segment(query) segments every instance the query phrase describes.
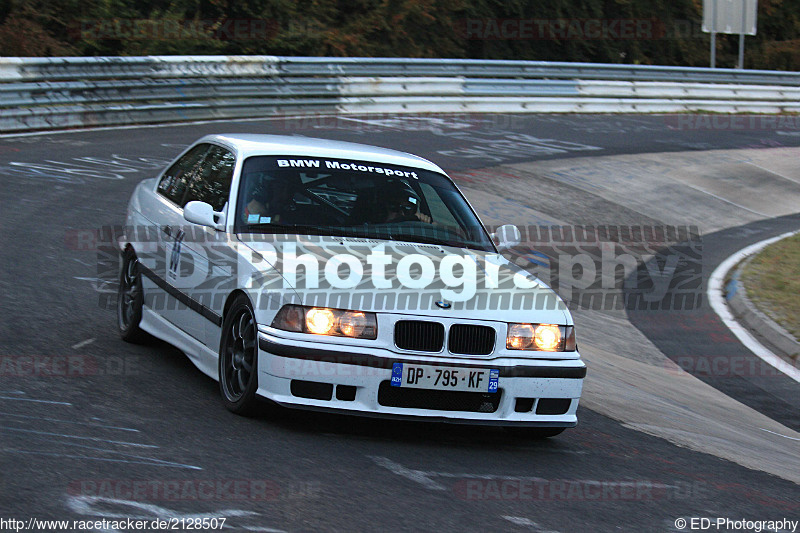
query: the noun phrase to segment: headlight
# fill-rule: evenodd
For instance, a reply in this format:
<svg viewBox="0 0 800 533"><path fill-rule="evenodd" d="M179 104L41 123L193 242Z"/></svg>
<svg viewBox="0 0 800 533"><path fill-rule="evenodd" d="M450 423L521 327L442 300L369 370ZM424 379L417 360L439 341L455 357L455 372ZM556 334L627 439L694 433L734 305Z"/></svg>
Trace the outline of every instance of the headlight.
<svg viewBox="0 0 800 533"><path fill-rule="evenodd" d="M290 304L282 307L273 320L272 327L283 330L321 335L337 336L368 339L377 339L377 321L375 313L304 306Z"/></svg>
<svg viewBox="0 0 800 533"><path fill-rule="evenodd" d="M553 351L576 351L576 346L574 326L564 326L549 324L510 323L508 327L507 342L507 350Z"/></svg>

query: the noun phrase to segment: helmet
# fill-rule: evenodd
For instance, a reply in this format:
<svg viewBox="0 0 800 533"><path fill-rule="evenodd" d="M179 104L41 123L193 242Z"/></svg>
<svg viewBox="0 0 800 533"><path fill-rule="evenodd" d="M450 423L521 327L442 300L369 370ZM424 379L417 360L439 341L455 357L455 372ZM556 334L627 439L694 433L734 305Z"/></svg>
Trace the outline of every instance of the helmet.
<svg viewBox="0 0 800 533"><path fill-rule="evenodd" d="M257 176L253 176L249 181L249 185L246 196L247 201L255 200L266 204L269 197L269 192L271 185L271 178L264 174Z"/></svg>
<svg viewBox="0 0 800 533"><path fill-rule="evenodd" d="M386 203L390 211L399 211L401 214L411 216L418 210L419 204L419 196L408 183L398 180L389 180L386 185L385 193L386 195Z"/></svg>

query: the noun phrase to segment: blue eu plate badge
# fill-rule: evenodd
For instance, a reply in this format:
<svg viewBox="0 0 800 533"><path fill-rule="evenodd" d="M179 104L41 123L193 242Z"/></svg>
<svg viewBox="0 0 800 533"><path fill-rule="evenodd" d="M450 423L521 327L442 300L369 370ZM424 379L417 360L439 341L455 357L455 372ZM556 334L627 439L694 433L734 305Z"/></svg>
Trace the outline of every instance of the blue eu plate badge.
<svg viewBox="0 0 800 533"><path fill-rule="evenodd" d="M393 363L392 372L391 382L391 386L395 386L399 387L402 383L403 367L403 363Z"/></svg>
<svg viewBox="0 0 800 533"><path fill-rule="evenodd" d="M491 369L490 372L488 391L489 393L497 392L498 388L499 376L499 369Z"/></svg>

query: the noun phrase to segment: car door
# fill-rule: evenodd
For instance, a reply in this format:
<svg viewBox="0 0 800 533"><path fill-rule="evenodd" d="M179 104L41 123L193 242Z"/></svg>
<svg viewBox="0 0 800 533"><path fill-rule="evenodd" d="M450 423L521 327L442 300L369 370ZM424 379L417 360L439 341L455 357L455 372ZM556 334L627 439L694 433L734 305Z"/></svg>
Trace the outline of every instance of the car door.
<svg viewBox="0 0 800 533"><path fill-rule="evenodd" d="M181 268L181 249L186 236L185 226L188 224L183 217L183 210L190 187L195 177L201 170L205 156L211 147L209 143L202 143L191 148L165 171L158 183L156 190L161 201L155 232L159 237L159 257L154 271L159 280L156 290L161 292L160 297L153 300L154 310L164 318L186 332L185 325L191 321L187 315L192 312L187 304L188 300L184 288L188 283L180 278L184 278Z"/></svg>
<svg viewBox="0 0 800 533"><path fill-rule="evenodd" d="M189 311L176 318L179 327L208 346L214 329L221 327L221 316L213 309L220 309L222 304L214 301L222 299L231 291L232 276L235 264L235 256L230 253L224 234L213 228L190 223L183 220L182 241L176 241L177 251L173 248L173 255L178 264L173 266L176 273L174 284L191 300ZM235 154L223 146L211 145L198 168L192 175L183 203L184 207L189 201L200 201L210 204L215 212L224 212L228 201L235 163ZM216 352L219 346L209 346Z"/></svg>

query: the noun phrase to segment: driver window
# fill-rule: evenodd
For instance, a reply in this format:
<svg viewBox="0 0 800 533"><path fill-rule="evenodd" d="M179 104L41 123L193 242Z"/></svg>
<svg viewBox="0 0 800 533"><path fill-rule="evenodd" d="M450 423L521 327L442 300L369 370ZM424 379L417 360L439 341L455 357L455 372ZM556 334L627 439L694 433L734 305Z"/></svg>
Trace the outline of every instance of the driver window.
<svg viewBox="0 0 800 533"><path fill-rule="evenodd" d="M212 145L198 169L193 175L193 179L189 184L186 196L183 201L183 205L194 200L206 202L211 205L214 211L221 211L228 200L235 162L235 155L228 150L219 146Z"/></svg>
<svg viewBox="0 0 800 533"><path fill-rule="evenodd" d="M204 143L198 145L193 148L172 165L164 174L160 181L157 189L158 193L175 203L181 207L185 205L184 198L190 182L199 165L211 145Z"/></svg>

